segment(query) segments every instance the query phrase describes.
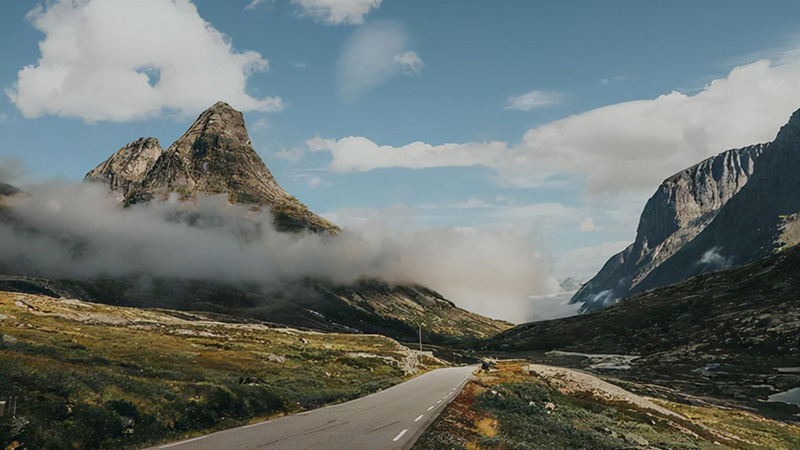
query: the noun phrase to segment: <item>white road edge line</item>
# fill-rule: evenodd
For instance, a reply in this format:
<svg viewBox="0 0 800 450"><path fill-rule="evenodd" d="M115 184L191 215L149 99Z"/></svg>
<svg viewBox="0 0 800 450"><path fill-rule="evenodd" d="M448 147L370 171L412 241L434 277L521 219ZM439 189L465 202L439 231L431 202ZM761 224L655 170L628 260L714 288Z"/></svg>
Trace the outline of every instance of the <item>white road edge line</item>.
<svg viewBox="0 0 800 450"><path fill-rule="evenodd" d="M395 442L399 440L408 430L407 429L403 429L393 440L393 442Z"/></svg>
<svg viewBox="0 0 800 450"><path fill-rule="evenodd" d="M435 406L436 405L434 405L430 406L427 410L428 411L432 410Z"/></svg>
<svg viewBox="0 0 800 450"><path fill-rule="evenodd" d="M191 442L206 438L208 436L201 436L199 437L198 437L174 443L158 447L159 449L166 448Z"/></svg>
<svg viewBox="0 0 800 450"><path fill-rule="evenodd" d="M424 414L420 414L414 421L415 422L417 422L424 417Z"/></svg>

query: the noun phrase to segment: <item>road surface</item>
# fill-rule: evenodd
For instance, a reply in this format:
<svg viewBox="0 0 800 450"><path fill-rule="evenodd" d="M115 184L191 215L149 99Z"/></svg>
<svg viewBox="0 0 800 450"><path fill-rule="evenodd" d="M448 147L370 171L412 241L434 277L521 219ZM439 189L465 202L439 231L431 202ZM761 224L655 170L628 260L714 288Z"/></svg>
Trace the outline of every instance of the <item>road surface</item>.
<svg viewBox="0 0 800 450"><path fill-rule="evenodd" d="M244 426L174 443L160 445L157 449L184 450L219 450L292 449L409 449L424 430L459 392L476 367L469 366L434 370L408 381L371 395L347 402L255 424Z"/></svg>

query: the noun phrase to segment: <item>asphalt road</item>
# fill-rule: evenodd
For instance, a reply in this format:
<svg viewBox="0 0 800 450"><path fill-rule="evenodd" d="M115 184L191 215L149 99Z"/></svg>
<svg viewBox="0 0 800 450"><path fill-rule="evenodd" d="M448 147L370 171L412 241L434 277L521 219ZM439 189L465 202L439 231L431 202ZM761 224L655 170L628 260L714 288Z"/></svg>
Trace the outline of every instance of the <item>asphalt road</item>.
<svg viewBox="0 0 800 450"><path fill-rule="evenodd" d="M161 445L157 449L186 450L207 450L304 449L408 449L451 400L457 395L476 367L469 366L435 370L398 385L368 396L348 402L215 433L174 443Z"/></svg>

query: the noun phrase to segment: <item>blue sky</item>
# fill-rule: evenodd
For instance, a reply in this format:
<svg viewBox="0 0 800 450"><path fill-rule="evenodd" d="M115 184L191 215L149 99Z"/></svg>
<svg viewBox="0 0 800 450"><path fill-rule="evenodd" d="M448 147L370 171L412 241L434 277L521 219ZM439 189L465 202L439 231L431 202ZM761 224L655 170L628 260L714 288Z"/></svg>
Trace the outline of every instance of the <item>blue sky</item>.
<svg viewBox="0 0 800 450"><path fill-rule="evenodd" d="M514 235L548 264L543 269L554 278L591 276L607 258L633 239L640 209L664 177L726 149L771 139L800 103L800 1L559 2L387 0L145 1L83 0L75 2L4 1L0 5L0 86L0 158L20 160L31 178L64 178L76 181L119 147L141 136L155 136L166 149L213 100L225 100L244 112L253 144L284 188L318 212L347 227L381 226L400 232L445 227ZM150 77L149 86L136 85L139 73Z"/></svg>

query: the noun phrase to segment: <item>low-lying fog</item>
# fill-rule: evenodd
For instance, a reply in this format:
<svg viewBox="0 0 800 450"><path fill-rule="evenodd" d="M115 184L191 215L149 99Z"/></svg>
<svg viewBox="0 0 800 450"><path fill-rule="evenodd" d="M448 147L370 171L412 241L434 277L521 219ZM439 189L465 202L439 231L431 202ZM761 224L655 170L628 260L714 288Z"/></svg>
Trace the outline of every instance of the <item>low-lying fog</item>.
<svg viewBox="0 0 800 450"><path fill-rule="evenodd" d="M108 196L104 185L48 182L21 186L25 193L5 199L11 220L0 220L0 266L11 272L58 278L83 278L140 275L257 283L266 287L308 278L323 279L342 284L352 283L362 278L379 278L391 283L415 283L434 289L463 308L491 317L520 322L563 315L574 310L562 297L556 302L536 303L532 296L554 294L558 289L550 275L548 265L523 237L473 230L439 229L392 235L377 229L355 231L344 229L335 237L310 233L292 234L276 232L271 225L272 217L268 212L251 212L247 207L229 204L223 196L205 198L193 203L159 202L123 208Z"/></svg>

